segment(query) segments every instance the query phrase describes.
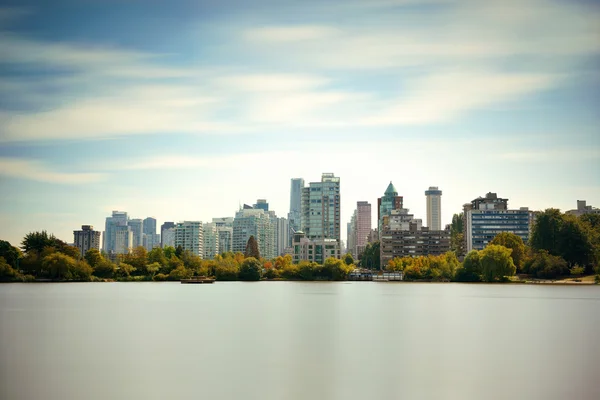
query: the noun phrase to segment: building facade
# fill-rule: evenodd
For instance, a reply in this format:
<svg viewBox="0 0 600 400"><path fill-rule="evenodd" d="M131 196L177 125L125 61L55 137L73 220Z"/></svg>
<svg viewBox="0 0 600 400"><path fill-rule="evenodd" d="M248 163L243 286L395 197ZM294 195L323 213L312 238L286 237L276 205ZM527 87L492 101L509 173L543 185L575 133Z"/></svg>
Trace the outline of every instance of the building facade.
<svg viewBox="0 0 600 400"><path fill-rule="evenodd" d="M204 239L203 248L204 254L203 258L207 260L211 260L220 253L219 242L219 233L217 225L213 222L209 223L205 223L203 227L203 241Z"/></svg>
<svg viewBox="0 0 600 400"><path fill-rule="evenodd" d="M413 214L410 214L408 209L391 210L390 215L384 217L383 222L383 229L380 235L380 267L384 268L390 260L396 257L414 257L432 255L440 255L450 251L450 230L431 230L427 227L422 227L422 219L415 219Z"/></svg>
<svg viewBox="0 0 600 400"><path fill-rule="evenodd" d="M308 240L335 239L339 244L341 237L340 208L341 208L340 187L340 178L331 173L322 173L321 182L311 182L308 187L303 188L302 195L302 205L301 228Z"/></svg>
<svg viewBox="0 0 600 400"><path fill-rule="evenodd" d="M187 250L196 255L202 258L204 256L203 247L203 225L201 221L184 221L176 224L175 231L175 248L181 246L183 250Z"/></svg>
<svg viewBox="0 0 600 400"><path fill-rule="evenodd" d="M162 229L162 234L160 235L161 245L162 248L169 247L175 247L175 227L171 227L163 230Z"/></svg>
<svg viewBox="0 0 600 400"><path fill-rule="evenodd" d="M261 209L247 208L243 208L237 212L233 222L233 252L244 252L250 236L254 236L258 244L260 255L265 258L270 259L275 257L276 247L275 233L274 228L277 225L271 219L270 214Z"/></svg>
<svg viewBox="0 0 600 400"><path fill-rule="evenodd" d="M133 245L132 243L133 248L140 247L138 246L143 246L143 220L141 219L131 219L127 222L130 227L133 234Z"/></svg>
<svg viewBox="0 0 600 400"><path fill-rule="evenodd" d="M288 216L290 231L289 245L291 245L293 233L301 229L302 201L302 195L303 189L305 185L304 179L300 178L291 178L290 201L290 208Z"/></svg>
<svg viewBox="0 0 600 400"><path fill-rule="evenodd" d="M578 217L587 214L600 214L600 209L597 208L587 204L586 200L577 200L577 209L573 210L566 211L566 214L578 216Z"/></svg>
<svg viewBox="0 0 600 400"><path fill-rule="evenodd" d="M91 225L83 225L80 230L74 231L74 246L78 248L82 257L84 256L87 251L91 249L95 249L100 250L101 232L99 231L95 231Z"/></svg>
<svg viewBox="0 0 600 400"><path fill-rule="evenodd" d="M116 238L117 227L123 226L127 226L128 221L128 217L127 212L119 211L112 211L112 215L106 218L104 235L103 236L103 242L102 247L104 251L108 254L123 254L121 253L117 253L117 236Z"/></svg>
<svg viewBox="0 0 600 400"><path fill-rule="evenodd" d="M438 189L438 187L431 186L428 190L425 191L426 200L427 216L427 227L431 230L435 231L437 230L441 230L442 223L441 222L441 201L442 191Z"/></svg>
<svg viewBox="0 0 600 400"><path fill-rule="evenodd" d="M152 217L148 217L143 220L143 233L146 234L156 234L157 232L157 220Z"/></svg>
<svg viewBox="0 0 600 400"><path fill-rule="evenodd" d="M305 234L301 231L294 233L293 246L293 253L292 258L294 263L305 261L315 262L322 265L326 259L331 257L341 259L341 251L340 242L335 239L321 239L311 240L305 237Z"/></svg>
<svg viewBox="0 0 600 400"><path fill-rule="evenodd" d="M352 254L360 258L368 242L368 237L371 231L371 204L366 201L358 201L357 204L356 214L355 235L355 248Z"/></svg>
<svg viewBox="0 0 600 400"><path fill-rule="evenodd" d="M403 208L403 197L398 195L398 192L391 181L384 193L384 197L378 198L378 226L377 228L380 233L382 231L383 219L384 217L389 215L394 210L398 210Z"/></svg>
<svg viewBox="0 0 600 400"><path fill-rule="evenodd" d="M213 218L212 221L217 228L219 237L219 254L233 251L233 225L234 217L220 217L218 218Z"/></svg>
<svg viewBox="0 0 600 400"><path fill-rule="evenodd" d="M115 242L115 246L114 251L109 252L109 255L120 254L127 254L132 251L133 247L133 233L130 227L126 225L117 225L114 229Z"/></svg>
<svg viewBox="0 0 600 400"><path fill-rule="evenodd" d="M290 247L289 245L290 239L290 228L288 219L284 217L279 217L281 218L277 218L277 248L276 253L277 256L284 255L286 251L286 249Z"/></svg>
<svg viewBox="0 0 600 400"><path fill-rule="evenodd" d="M169 229L174 228L176 226L174 222L164 222L161 226L161 230L160 234L161 238L161 247L173 246L174 242L173 240L173 244L166 244L165 241L165 231ZM169 239L171 238L170 234L166 234Z"/></svg>
<svg viewBox="0 0 600 400"><path fill-rule="evenodd" d="M491 240L500 233L505 232L510 232L520 237L526 245L529 239L531 226L534 218L534 213L525 207L518 209L508 210L508 199L498 198L496 193L487 193L485 197L480 197L463 206L464 215L464 222L463 226L465 242L465 249L467 253L473 250L483 250Z"/></svg>

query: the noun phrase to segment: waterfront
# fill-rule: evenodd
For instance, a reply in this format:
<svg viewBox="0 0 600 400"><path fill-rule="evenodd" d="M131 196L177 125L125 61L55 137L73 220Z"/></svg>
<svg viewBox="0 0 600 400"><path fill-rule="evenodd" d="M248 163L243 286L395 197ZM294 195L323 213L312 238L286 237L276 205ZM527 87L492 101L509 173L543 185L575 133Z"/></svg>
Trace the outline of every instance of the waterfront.
<svg viewBox="0 0 600 400"><path fill-rule="evenodd" d="M557 399L600 399L597 369L600 356L600 286L421 284L354 282L324 283L283 282L229 283L218 282L213 285L182 285L178 283L122 283L12 284L0 285L0 399L107 399L197 399Z"/></svg>

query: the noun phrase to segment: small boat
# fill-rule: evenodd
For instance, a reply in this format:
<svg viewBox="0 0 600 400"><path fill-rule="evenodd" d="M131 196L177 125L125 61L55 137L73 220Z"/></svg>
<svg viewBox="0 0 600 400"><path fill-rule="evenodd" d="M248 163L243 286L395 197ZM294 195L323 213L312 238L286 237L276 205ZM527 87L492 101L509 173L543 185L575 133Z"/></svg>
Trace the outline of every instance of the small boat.
<svg viewBox="0 0 600 400"><path fill-rule="evenodd" d="M189 279L182 279L181 282L183 284L207 284L214 283L215 279L204 276L200 276L196 277L193 277Z"/></svg>

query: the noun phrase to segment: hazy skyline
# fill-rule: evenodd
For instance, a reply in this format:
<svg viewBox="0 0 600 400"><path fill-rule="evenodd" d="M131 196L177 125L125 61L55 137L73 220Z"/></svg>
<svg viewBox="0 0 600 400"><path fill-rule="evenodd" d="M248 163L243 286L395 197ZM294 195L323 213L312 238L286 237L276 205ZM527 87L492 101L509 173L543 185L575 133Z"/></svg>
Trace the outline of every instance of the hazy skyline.
<svg viewBox="0 0 600 400"><path fill-rule="evenodd" d="M425 190L432 185L442 189L442 227L469 201L490 191L509 199L509 207L574 209L578 199L600 208L600 7L596 1L551 1L533 0L494 2L437 0L257 1L35 1L3 1L0 18L0 238L17 245L28 231L46 230L71 243L72 231L87 223L101 231L112 210L122 210L137 218L154 217L159 221L210 220L214 217L233 216L239 205L264 197L279 216L288 216L291 177L317 182L325 171L341 177L341 238L358 200L371 202L375 222L378 200L391 180L415 217L426 220Z"/></svg>

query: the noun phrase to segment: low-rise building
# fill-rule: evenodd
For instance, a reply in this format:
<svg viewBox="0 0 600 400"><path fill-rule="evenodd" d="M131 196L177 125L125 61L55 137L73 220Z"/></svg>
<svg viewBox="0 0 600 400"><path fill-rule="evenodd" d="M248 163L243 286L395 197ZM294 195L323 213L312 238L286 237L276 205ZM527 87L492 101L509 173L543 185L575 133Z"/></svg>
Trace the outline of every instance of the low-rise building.
<svg viewBox="0 0 600 400"><path fill-rule="evenodd" d="M321 264L328 258L341 258L341 250L339 241L333 238L317 239L311 240L305 237L305 234L301 231L299 231L294 234L293 245L293 262L297 263L304 260Z"/></svg>
<svg viewBox="0 0 600 400"><path fill-rule="evenodd" d="M566 211L566 214L572 215L579 216L586 214L600 214L600 209L597 208L587 204L586 200L577 200L577 209L573 210Z"/></svg>

